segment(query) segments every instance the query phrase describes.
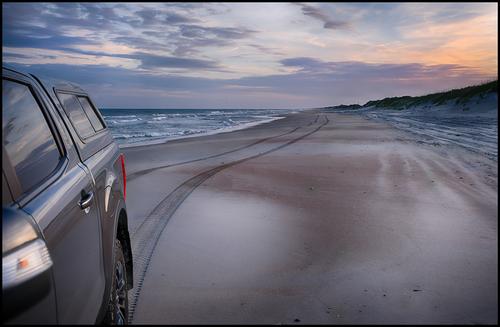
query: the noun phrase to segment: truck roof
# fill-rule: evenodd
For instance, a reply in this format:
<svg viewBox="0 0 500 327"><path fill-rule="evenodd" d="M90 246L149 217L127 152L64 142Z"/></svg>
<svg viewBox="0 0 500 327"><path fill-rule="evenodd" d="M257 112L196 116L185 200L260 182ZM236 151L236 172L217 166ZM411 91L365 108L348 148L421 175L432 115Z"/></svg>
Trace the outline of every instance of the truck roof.
<svg viewBox="0 0 500 327"><path fill-rule="evenodd" d="M34 75L23 69L20 69L7 64L3 64L1 68L10 70L26 76L30 76L34 78L39 80L47 89L52 89L54 88L58 90L87 94L87 92L77 84L75 83L59 79L52 78L44 75Z"/></svg>

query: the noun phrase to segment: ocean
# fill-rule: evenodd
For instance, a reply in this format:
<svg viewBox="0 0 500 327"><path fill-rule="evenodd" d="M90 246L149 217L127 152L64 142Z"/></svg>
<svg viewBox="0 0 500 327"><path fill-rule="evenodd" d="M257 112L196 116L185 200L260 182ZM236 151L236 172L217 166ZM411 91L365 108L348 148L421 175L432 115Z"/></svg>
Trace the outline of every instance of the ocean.
<svg viewBox="0 0 500 327"><path fill-rule="evenodd" d="M295 109L222 109L218 110L212 109L99 109L106 123L117 143L121 145L137 143L153 143L171 139L207 134L217 133L246 127L280 118L285 114L300 111Z"/></svg>

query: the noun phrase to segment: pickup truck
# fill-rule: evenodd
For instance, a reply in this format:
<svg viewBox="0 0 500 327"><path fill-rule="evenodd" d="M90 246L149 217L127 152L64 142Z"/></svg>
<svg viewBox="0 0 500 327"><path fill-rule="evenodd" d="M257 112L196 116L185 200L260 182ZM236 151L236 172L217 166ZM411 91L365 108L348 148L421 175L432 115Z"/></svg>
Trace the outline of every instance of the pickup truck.
<svg viewBox="0 0 500 327"><path fill-rule="evenodd" d="M127 218L125 158L114 141L99 111L87 93L75 84L36 76L5 66L2 72L2 249L2 308L3 322L10 324L128 324L128 292L133 286L133 264Z"/></svg>

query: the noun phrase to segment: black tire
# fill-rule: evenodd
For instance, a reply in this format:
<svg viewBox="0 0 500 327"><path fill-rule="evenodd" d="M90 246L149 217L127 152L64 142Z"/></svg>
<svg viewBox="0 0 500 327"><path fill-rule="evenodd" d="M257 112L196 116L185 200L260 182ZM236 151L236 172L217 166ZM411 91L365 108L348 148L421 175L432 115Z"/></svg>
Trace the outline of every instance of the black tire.
<svg viewBox="0 0 500 327"><path fill-rule="evenodd" d="M127 279L127 275L125 262L121 244L119 240L115 240L115 259L113 265L113 273L111 290L107 313L104 322L106 324L113 325L128 324L128 300Z"/></svg>

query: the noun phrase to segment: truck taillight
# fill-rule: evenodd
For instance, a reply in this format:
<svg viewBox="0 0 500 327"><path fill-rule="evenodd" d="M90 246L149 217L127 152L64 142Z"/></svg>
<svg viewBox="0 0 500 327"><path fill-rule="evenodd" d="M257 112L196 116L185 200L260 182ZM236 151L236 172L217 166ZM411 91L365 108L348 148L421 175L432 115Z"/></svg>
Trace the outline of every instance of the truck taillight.
<svg viewBox="0 0 500 327"><path fill-rule="evenodd" d="M122 172L123 180L123 189L124 201L126 198L126 178L125 161L125 157L123 153L121 153L120 156Z"/></svg>

